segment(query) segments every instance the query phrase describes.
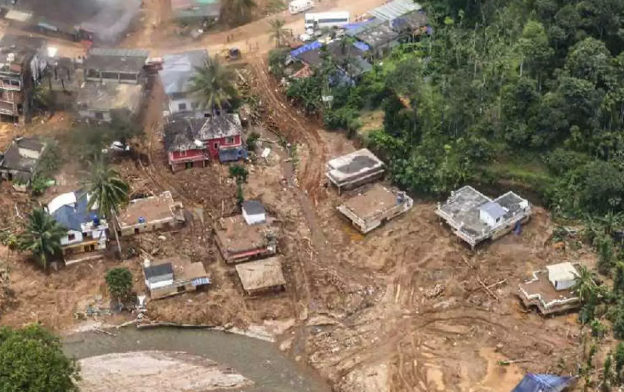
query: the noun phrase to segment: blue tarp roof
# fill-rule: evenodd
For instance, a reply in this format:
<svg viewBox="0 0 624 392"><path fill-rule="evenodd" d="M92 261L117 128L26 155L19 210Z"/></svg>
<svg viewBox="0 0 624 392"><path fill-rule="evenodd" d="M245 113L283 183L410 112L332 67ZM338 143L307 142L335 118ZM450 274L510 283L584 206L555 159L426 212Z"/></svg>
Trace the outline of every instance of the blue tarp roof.
<svg viewBox="0 0 624 392"><path fill-rule="evenodd" d="M81 224L92 221L97 216L94 211L89 211L87 207L88 202L86 193L80 194L76 192L76 201L75 208L70 205L65 205L57 209L51 216L60 224L68 229L77 231L81 231Z"/></svg>
<svg viewBox="0 0 624 392"><path fill-rule="evenodd" d="M301 54L311 50L319 49L323 46L322 45L319 41L314 41L314 42L304 45L290 52L290 56L292 57L296 57Z"/></svg>
<svg viewBox="0 0 624 392"><path fill-rule="evenodd" d="M560 392L566 388L573 380L573 377L560 376L548 374L527 374L523 379L511 392Z"/></svg>
<svg viewBox="0 0 624 392"><path fill-rule="evenodd" d="M363 51L369 51L370 49L369 45L366 44L366 43L358 41L357 41L353 43L354 46L359 49Z"/></svg>

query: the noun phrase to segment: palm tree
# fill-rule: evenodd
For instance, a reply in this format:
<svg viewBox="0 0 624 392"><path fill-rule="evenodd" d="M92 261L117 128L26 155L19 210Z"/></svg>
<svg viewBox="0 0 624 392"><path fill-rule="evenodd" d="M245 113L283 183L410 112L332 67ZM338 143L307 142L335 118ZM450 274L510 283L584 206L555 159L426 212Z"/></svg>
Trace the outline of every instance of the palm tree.
<svg viewBox="0 0 624 392"><path fill-rule="evenodd" d="M251 11L258 6L254 0L227 0L222 8L223 18L231 23L240 24L247 22L251 19Z"/></svg>
<svg viewBox="0 0 624 392"><path fill-rule="evenodd" d="M592 300L595 296L597 292L597 286L592 277L592 272L586 267L581 265L578 269L578 275L573 289L578 295L582 303L586 303Z"/></svg>
<svg viewBox="0 0 624 392"><path fill-rule="evenodd" d="M611 235L621 227L623 218L623 214L618 212L614 213L611 209L603 218L599 218L604 228L605 234Z"/></svg>
<svg viewBox="0 0 624 392"><path fill-rule="evenodd" d="M229 106L232 100L236 98L238 94L233 82L234 76L231 70L223 66L216 57L208 59L203 66L195 68L196 72L190 80L191 86L190 91L198 97L200 105L202 108L214 111L215 107L222 111L224 106Z"/></svg>
<svg viewBox="0 0 624 392"><path fill-rule="evenodd" d="M117 244L119 255L121 255L121 248L116 227L116 219L120 206L128 202L129 185L119 177L118 172L108 167L102 160L98 160L93 165L85 180L83 185L89 196L87 207L91 209L96 206L99 216L111 218L115 221L113 224L113 229Z"/></svg>
<svg viewBox="0 0 624 392"><path fill-rule="evenodd" d="M39 208L32 211L28 218L24 231L18 235L18 249L22 251L29 250L45 271L48 266L48 262L52 256L57 255L61 253L61 240L67 233L67 229L54 220L43 208Z"/></svg>
<svg viewBox="0 0 624 392"><path fill-rule="evenodd" d="M285 25L285 21L281 19L276 19L269 21L270 27L270 39L275 40L276 48L281 46L286 35L286 31L284 27Z"/></svg>

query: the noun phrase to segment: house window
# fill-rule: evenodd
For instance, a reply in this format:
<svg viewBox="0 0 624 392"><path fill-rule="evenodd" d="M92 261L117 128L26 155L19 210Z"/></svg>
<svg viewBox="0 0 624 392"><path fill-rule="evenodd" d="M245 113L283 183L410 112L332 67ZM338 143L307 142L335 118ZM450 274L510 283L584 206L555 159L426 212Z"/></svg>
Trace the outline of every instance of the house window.
<svg viewBox="0 0 624 392"><path fill-rule="evenodd" d="M214 144L214 149L217 150L219 149L219 144L220 143L216 142Z"/></svg>
<svg viewBox="0 0 624 392"><path fill-rule="evenodd" d="M75 234L73 233L69 233L68 236L68 241L74 241L76 238Z"/></svg>
<svg viewBox="0 0 624 392"><path fill-rule="evenodd" d="M177 292L180 293L184 292L186 291L186 287L184 286L180 286L177 288Z"/></svg>
<svg viewBox="0 0 624 392"><path fill-rule="evenodd" d="M227 137L225 140L225 144L234 144L234 138L232 137Z"/></svg>
<svg viewBox="0 0 624 392"><path fill-rule="evenodd" d="M102 120L104 119L104 115L103 112L95 112L95 119L98 120Z"/></svg>
<svg viewBox="0 0 624 392"><path fill-rule="evenodd" d="M178 105L178 109L181 111L183 111L187 109L187 107L186 103L179 103Z"/></svg>

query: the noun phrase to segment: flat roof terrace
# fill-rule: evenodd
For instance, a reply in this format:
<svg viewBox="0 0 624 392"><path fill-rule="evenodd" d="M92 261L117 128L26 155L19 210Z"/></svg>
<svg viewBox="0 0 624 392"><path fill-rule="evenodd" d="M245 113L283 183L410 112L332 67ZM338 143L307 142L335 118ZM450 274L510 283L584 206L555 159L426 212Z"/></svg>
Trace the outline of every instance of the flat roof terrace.
<svg viewBox="0 0 624 392"><path fill-rule="evenodd" d="M384 173L384 163L371 152L367 149L362 149L352 153L330 160L327 164L327 171L326 175L330 181L340 188L347 185L366 182L368 179L372 179Z"/></svg>
<svg viewBox="0 0 624 392"><path fill-rule="evenodd" d="M544 271L537 271L533 272L533 278L526 282L519 284L519 294L525 306L537 306L543 314L549 314L575 308L581 304L578 296L573 289L556 290L548 278L548 273L545 269Z"/></svg>
<svg viewBox="0 0 624 392"><path fill-rule="evenodd" d="M366 191L355 196L346 201L343 205L356 215L364 220L380 214L387 210L396 206L397 204L397 196L388 189L378 184L376 184Z"/></svg>
<svg viewBox="0 0 624 392"><path fill-rule="evenodd" d="M471 236L479 236L485 231L489 230L490 227L480 219L479 207L493 200L469 186L465 186L456 191L448 198L446 202L440 205L438 209L445 215L444 217L447 221L451 220L462 231Z"/></svg>

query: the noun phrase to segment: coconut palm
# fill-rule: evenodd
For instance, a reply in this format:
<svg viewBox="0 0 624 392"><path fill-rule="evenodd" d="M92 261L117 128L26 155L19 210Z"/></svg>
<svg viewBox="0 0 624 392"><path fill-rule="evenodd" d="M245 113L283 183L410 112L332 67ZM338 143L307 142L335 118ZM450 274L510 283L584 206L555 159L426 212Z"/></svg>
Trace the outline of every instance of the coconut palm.
<svg viewBox="0 0 624 392"><path fill-rule="evenodd" d="M246 22L251 19L251 11L258 6L254 0L226 0L222 8L223 18L231 23L237 24L241 24Z"/></svg>
<svg viewBox="0 0 624 392"><path fill-rule="evenodd" d="M190 81L191 87L190 91L198 97L200 106L213 112L217 107L220 111L225 107L230 105L232 101L237 97L238 93L233 83L234 79L233 71L223 66L216 57L208 59L203 66L194 68L196 71Z"/></svg>
<svg viewBox="0 0 624 392"><path fill-rule="evenodd" d="M67 233L67 229L54 220L43 208L32 210L23 232L19 234L17 241L18 249L22 251L29 250L35 259L40 263L44 270L47 269L50 258L61 253L61 240Z"/></svg>
<svg viewBox="0 0 624 392"><path fill-rule="evenodd" d="M286 31L284 27L285 25L285 21L281 19L275 19L270 21L269 20L270 28L270 39L275 41L277 47L281 46L286 35Z"/></svg>
<svg viewBox="0 0 624 392"><path fill-rule="evenodd" d="M582 303L586 303L592 300L596 296L597 290L597 286L592 277L592 272L586 267L581 265L578 269L578 275L573 289L579 297Z"/></svg>
<svg viewBox="0 0 624 392"><path fill-rule="evenodd" d="M128 202L129 185L119 177L118 172L108 167L102 160L98 160L92 166L90 171L86 177L83 184L84 188L89 194L89 199L87 205L89 209L96 207L99 215L105 217L111 218L115 220L120 207ZM119 253L121 255L121 248L116 228L113 228Z"/></svg>

